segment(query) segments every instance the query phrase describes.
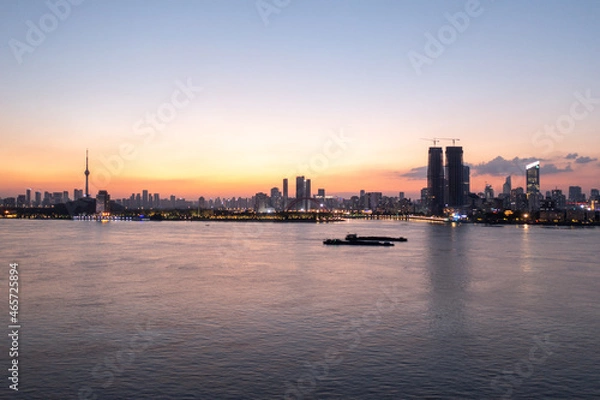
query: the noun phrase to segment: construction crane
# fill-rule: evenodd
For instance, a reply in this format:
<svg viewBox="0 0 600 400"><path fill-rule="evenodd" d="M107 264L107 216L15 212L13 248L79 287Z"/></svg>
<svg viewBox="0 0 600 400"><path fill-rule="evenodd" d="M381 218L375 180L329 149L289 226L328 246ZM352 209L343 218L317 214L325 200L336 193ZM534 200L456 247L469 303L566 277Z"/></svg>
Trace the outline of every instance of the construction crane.
<svg viewBox="0 0 600 400"><path fill-rule="evenodd" d="M422 140L432 141L433 143L433 147L436 147L437 143L441 140L438 138L419 138Z"/></svg>
<svg viewBox="0 0 600 400"><path fill-rule="evenodd" d="M436 138L439 140L451 140L452 142L452 146L455 146L456 141L460 141L460 139L458 138Z"/></svg>

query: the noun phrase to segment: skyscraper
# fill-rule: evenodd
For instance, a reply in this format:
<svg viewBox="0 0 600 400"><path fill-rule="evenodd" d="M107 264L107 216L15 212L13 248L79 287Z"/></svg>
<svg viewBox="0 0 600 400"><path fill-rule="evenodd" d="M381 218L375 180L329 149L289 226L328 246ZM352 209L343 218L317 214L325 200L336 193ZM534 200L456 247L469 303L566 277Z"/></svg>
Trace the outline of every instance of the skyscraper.
<svg viewBox="0 0 600 400"><path fill-rule="evenodd" d="M427 205L430 215L442 215L444 207L444 181L443 158L443 151L441 147L430 147L429 152L427 172Z"/></svg>
<svg viewBox="0 0 600 400"><path fill-rule="evenodd" d="M466 205L468 202L470 191L470 167L465 165L463 165L463 199Z"/></svg>
<svg viewBox="0 0 600 400"><path fill-rule="evenodd" d="M284 179L283 180L283 184L282 188L283 192L283 208L284 210L287 209L288 203L288 179L286 178Z"/></svg>
<svg viewBox="0 0 600 400"><path fill-rule="evenodd" d="M540 189L540 161L536 161L531 163L526 166L526 193L530 211L535 211L539 210L540 206L540 201L539 197Z"/></svg>
<svg viewBox="0 0 600 400"><path fill-rule="evenodd" d="M303 176L297 176L296 179L296 202L297 200L296 209L299 210L303 208L304 208L304 201L300 200L305 197L305 177Z"/></svg>
<svg viewBox="0 0 600 400"><path fill-rule="evenodd" d="M464 186L463 163L463 150L461 146L446 146L446 176L448 188L448 195L447 204L451 207L460 207L464 205Z"/></svg>
<svg viewBox="0 0 600 400"><path fill-rule="evenodd" d="M579 186L569 186L568 191L568 198L570 202L580 202L584 201L584 197L583 195L582 188Z"/></svg>
<svg viewBox="0 0 600 400"><path fill-rule="evenodd" d="M109 205L110 203L110 196L106 190L100 190L97 195L96 198L96 213L99 214L105 213L110 211Z"/></svg>
<svg viewBox="0 0 600 400"><path fill-rule="evenodd" d="M305 204L304 208L307 212L309 210L312 204L310 203L309 199L312 198L311 184L311 180L310 179L306 179L305 182Z"/></svg>
<svg viewBox="0 0 600 400"><path fill-rule="evenodd" d="M502 193L507 196L510 196L510 193L512 189L512 184L511 177L510 175L506 177L505 182L503 185L503 188Z"/></svg>

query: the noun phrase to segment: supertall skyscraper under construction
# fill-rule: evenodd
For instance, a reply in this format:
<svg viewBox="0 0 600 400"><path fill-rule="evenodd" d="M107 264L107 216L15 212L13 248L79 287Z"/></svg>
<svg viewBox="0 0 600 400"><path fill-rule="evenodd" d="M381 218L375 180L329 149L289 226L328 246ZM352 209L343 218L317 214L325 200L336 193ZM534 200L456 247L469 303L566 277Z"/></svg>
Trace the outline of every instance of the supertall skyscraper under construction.
<svg viewBox="0 0 600 400"><path fill-rule="evenodd" d="M461 146L446 146L446 176L448 191L448 195L446 203L450 207L461 207L465 204L464 193L464 183L463 160L463 150Z"/></svg>
<svg viewBox="0 0 600 400"><path fill-rule="evenodd" d="M439 216L443 214L444 204L444 179L443 156L443 151L441 147L430 147L429 152L427 172L427 191L428 209L430 214Z"/></svg>

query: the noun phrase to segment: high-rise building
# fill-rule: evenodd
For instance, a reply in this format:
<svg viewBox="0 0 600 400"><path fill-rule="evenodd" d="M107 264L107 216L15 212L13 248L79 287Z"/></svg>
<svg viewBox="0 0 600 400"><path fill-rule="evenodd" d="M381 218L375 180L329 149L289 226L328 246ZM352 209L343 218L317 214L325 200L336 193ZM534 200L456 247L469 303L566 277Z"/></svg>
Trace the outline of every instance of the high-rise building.
<svg viewBox="0 0 600 400"><path fill-rule="evenodd" d="M154 196L153 207L156 208L160 208L160 195L158 193L154 193L153 196Z"/></svg>
<svg viewBox="0 0 600 400"><path fill-rule="evenodd" d="M40 206L42 205L42 193L40 191L36 191L35 194L35 206L39 207Z"/></svg>
<svg viewBox="0 0 600 400"><path fill-rule="evenodd" d="M68 191L63 191L63 195L62 197L63 203L65 203L69 201Z"/></svg>
<svg viewBox="0 0 600 400"><path fill-rule="evenodd" d="M463 199L465 203L469 203L468 202L470 191L470 167L465 165L463 165Z"/></svg>
<svg viewBox="0 0 600 400"><path fill-rule="evenodd" d="M562 210L566 209L566 197L562 192L562 190L558 189L556 189L551 191L551 199L554 204L555 209Z"/></svg>
<svg viewBox="0 0 600 400"><path fill-rule="evenodd" d="M366 194L365 190L360 190L359 195L359 208L362 209L366 209L367 207L367 203Z"/></svg>
<svg viewBox="0 0 600 400"><path fill-rule="evenodd" d="M270 192L270 199L271 207L278 211L282 209L283 200L282 195L282 194L277 187L273 187Z"/></svg>
<svg viewBox="0 0 600 400"><path fill-rule="evenodd" d="M430 147L428 155L427 180L427 206L429 214L434 215L442 215L444 207L444 180L443 157L443 151L441 147Z"/></svg>
<svg viewBox="0 0 600 400"><path fill-rule="evenodd" d="M288 192L288 179L284 177L283 182L282 188L283 192L283 209L287 209L288 205L288 197L289 193Z"/></svg>
<svg viewBox="0 0 600 400"><path fill-rule="evenodd" d="M583 189L579 186L569 186L568 197L569 201L572 202L580 202L585 201L584 198L582 190Z"/></svg>
<svg viewBox="0 0 600 400"><path fill-rule="evenodd" d="M379 206L381 202L383 197L381 192L370 192L366 194L367 200L367 208L372 210L376 210Z"/></svg>
<svg viewBox="0 0 600 400"><path fill-rule="evenodd" d="M63 198L63 192L53 192L52 195L52 199L51 204L59 204L64 203Z"/></svg>
<svg viewBox="0 0 600 400"><path fill-rule="evenodd" d="M100 190L97 195L96 198L96 213L99 214L106 213L110 211L109 205L110 203L110 196L106 190Z"/></svg>
<svg viewBox="0 0 600 400"><path fill-rule="evenodd" d="M590 192L590 200L600 200L600 190L598 189L592 188Z"/></svg>
<svg viewBox="0 0 600 400"><path fill-rule="evenodd" d="M490 184L486 184L484 191L484 194L486 201L491 201L493 198L494 200L494 192L493 188Z"/></svg>
<svg viewBox="0 0 600 400"><path fill-rule="evenodd" d="M527 199L529 206L529 211L535 211L539 210L540 206L540 161L536 161L531 163L526 166L526 187Z"/></svg>
<svg viewBox="0 0 600 400"><path fill-rule="evenodd" d="M448 188L448 196L447 203L449 207L460 207L464 205L464 186L463 163L463 150L461 146L446 146L446 177Z"/></svg>
<svg viewBox="0 0 600 400"><path fill-rule="evenodd" d="M305 183L305 204L304 208L307 212L311 207L312 205L309 199L312 198L311 184L311 180L306 178Z"/></svg>
<svg viewBox="0 0 600 400"><path fill-rule="evenodd" d="M142 205L141 203L142 208L147 209L148 207L148 190L143 190L142 193Z"/></svg>
<svg viewBox="0 0 600 400"><path fill-rule="evenodd" d="M79 189L74 189L73 194L74 200L76 201L82 198L83 198L83 190Z"/></svg>
<svg viewBox="0 0 600 400"><path fill-rule="evenodd" d="M262 192L258 192L254 197L254 210L257 212L262 213L266 211L267 209L268 200L268 196L264 193Z"/></svg>
<svg viewBox="0 0 600 400"><path fill-rule="evenodd" d="M503 185L503 188L502 193L505 195L510 196L510 193L512 189L512 184L511 177L510 175L506 177L505 182Z"/></svg>
<svg viewBox="0 0 600 400"><path fill-rule="evenodd" d="M26 189L26 206L31 206L31 189L27 188L29 189Z"/></svg>
<svg viewBox="0 0 600 400"><path fill-rule="evenodd" d="M403 192L399 192L399 199L400 201L405 199L405 193Z"/></svg>
<svg viewBox="0 0 600 400"><path fill-rule="evenodd" d="M305 177L303 176L299 176L297 177L296 178L296 202L297 200L296 209L300 210L304 208L304 201L300 200L305 197Z"/></svg>

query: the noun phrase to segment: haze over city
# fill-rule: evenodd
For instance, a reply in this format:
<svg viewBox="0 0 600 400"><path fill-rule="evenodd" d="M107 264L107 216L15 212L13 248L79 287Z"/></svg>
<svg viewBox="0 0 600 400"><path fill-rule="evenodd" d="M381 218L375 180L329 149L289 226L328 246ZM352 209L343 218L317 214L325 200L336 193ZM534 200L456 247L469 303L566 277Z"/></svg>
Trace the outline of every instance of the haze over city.
<svg viewBox="0 0 600 400"><path fill-rule="evenodd" d="M2 126L0 197L22 193L25 187L53 191L83 187L84 149L90 148L91 185L121 198L142 189L183 196L248 196L280 184L282 178L306 175L330 194L355 194L361 189L392 194L402 191L415 199L426 184L427 138L460 138L465 163L471 166L471 191L482 191L486 182L500 189L506 175L514 175L514 186L524 186L524 165L534 160L541 160L542 191L579 184L586 192L599 185L600 165L600 84L597 78L600 62L597 46L599 2L532 1L525 4L487 1L452 1L419 3L406 1L346 2L289 1L285 6L270 8L253 1L216 2L90 1L49 3L8 1L0 4L0 32L4 45L0 54Z"/></svg>

